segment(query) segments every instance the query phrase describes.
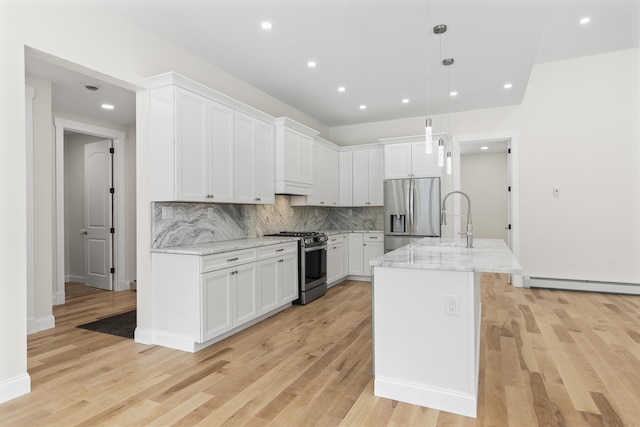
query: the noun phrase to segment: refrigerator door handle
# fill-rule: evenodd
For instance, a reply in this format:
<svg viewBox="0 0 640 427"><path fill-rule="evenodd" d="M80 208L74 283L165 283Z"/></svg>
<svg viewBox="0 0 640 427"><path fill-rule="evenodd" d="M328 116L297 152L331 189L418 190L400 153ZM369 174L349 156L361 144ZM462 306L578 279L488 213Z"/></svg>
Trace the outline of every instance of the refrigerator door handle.
<svg viewBox="0 0 640 427"><path fill-rule="evenodd" d="M409 231L408 229L409 234L413 234L414 224L413 226L414 218L414 181L410 179L409 184L409 196L407 199L408 203L409 221Z"/></svg>

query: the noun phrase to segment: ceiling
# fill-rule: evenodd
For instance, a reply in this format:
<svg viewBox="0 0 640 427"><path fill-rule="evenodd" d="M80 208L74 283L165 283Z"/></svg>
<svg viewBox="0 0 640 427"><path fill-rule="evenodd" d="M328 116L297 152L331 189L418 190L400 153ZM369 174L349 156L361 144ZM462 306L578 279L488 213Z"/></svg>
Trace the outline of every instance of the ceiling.
<svg viewBox="0 0 640 427"><path fill-rule="evenodd" d="M185 49L331 127L401 118L519 104L522 100L533 64L636 47L640 39L640 0L268 0L93 0L99 5ZM85 89L86 77L38 59L28 58L27 72L52 80L54 108L84 115L105 115L105 111L93 111L96 103L108 98L120 104L104 120L127 124L136 121L133 92L100 82L101 91L91 93ZM438 36L433 33L432 26L442 23L448 25L448 32ZM440 60L449 57L456 59L454 65L445 68ZM265 20L274 26L268 31L260 28ZM592 19L583 26L577 21L586 16ZM311 59L318 64L314 69L306 65ZM448 95L454 90L459 93L454 98ZM507 83L513 84L511 89L502 88Z"/></svg>

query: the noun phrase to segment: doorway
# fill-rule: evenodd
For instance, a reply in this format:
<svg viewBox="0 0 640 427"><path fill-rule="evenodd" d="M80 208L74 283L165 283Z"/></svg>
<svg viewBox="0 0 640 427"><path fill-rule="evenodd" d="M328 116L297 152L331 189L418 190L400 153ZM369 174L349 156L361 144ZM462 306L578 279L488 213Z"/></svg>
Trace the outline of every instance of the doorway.
<svg viewBox="0 0 640 427"><path fill-rule="evenodd" d="M518 143L519 133L515 131L502 131L493 133L460 135L452 137L453 147L453 190L460 190L462 185L462 153L480 152L481 146L494 146L495 151L506 150L506 186L505 190L506 200L506 212L500 212L506 219L501 227L506 227L506 243L515 257L519 260L519 198ZM522 275L511 275L511 283L517 287L524 287ZM459 223L454 222L454 234L461 230ZM459 205L454 205L454 213L460 214ZM499 226L494 224L494 228Z"/></svg>
<svg viewBox="0 0 640 427"><path fill-rule="evenodd" d="M115 267L111 231L113 218L111 189L115 189L112 183L113 168L111 154L112 141L95 136L67 131L64 134L64 152L65 256L65 287L68 294L69 283L83 284L92 287L107 290L114 290L111 269Z"/></svg>
<svg viewBox="0 0 640 427"><path fill-rule="evenodd" d="M84 237L78 224L84 224L84 209L72 209L67 196L66 192L69 179L65 175L73 169L66 166L65 159L77 150L67 150L65 139L70 138L85 141L79 144L76 140L75 144L82 146L82 154L84 158L84 145L88 143L106 139L113 141L113 188L124 187L119 183L124 183L124 160L123 145L125 141L125 133L120 131L69 120L56 118L54 122L56 131L56 263L54 293L54 305L65 304L65 284L66 280L86 279L86 272L81 276L77 274L66 274L73 261L75 272L85 271L86 255L78 255L79 247L84 251ZM126 227L124 207L124 191L114 191L113 195L111 227L114 229L112 235L112 249L108 255L112 260L109 269L109 275L110 289L117 290L129 289L124 274L125 254L125 239ZM65 241L76 241L73 251L66 248ZM77 220L79 210L82 210L82 221ZM78 268L78 259L82 260L82 268ZM79 236L82 240L82 244L76 243ZM84 175L84 165L82 169Z"/></svg>

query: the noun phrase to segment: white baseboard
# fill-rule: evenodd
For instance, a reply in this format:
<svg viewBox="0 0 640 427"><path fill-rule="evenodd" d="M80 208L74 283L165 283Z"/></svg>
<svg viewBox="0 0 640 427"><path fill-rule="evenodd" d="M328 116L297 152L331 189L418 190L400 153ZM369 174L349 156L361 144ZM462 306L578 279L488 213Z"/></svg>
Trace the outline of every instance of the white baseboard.
<svg viewBox="0 0 640 427"><path fill-rule="evenodd" d="M344 280L364 281L372 282L371 281L371 276L352 275L348 275Z"/></svg>
<svg viewBox="0 0 640 427"><path fill-rule="evenodd" d="M544 288L581 291L614 293L640 295L640 284L627 283L605 282L588 281L530 277L525 277L524 281L525 287Z"/></svg>
<svg viewBox="0 0 640 427"><path fill-rule="evenodd" d="M28 335L32 334L49 329L55 328L55 317L52 315L48 315L43 317L37 318L31 318L27 319L27 333Z"/></svg>
<svg viewBox="0 0 640 427"><path fill-rule="evenodd" d="M64 277L65 282L72 282L81 283L85 283L85 276L68 275Z"/></svg>
<svg viewBox="0 0 640 427"><path fill-rule="evenodd" d="M65 303L65 292L63 291L61 292L56 292L54 293L52 298L53 298L52 304L55 305L61 305Z"/></svg>
<svg viewBox="0 0 640 427"><path fill-rule="evenodd" d="M477 416L477 398L471 394L457 392L393 380L376 376L374 382L374 395L403 402L474 418Z"/></svg>
<svg viewBox="0 0 640 427"><path fill-rule="evenodd" d="M0 403L2 403L18 397L29 393L31 390L31 386L30 377L28 373L10 379L2 382L0 382Z"/></svg>

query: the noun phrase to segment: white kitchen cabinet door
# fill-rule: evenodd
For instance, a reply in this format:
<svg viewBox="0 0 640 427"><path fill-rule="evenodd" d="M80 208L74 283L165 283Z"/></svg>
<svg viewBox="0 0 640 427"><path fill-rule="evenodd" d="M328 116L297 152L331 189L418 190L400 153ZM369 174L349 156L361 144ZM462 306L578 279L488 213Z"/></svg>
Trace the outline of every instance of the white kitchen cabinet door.
<svg viewBox="0 0 640 427"><path fill-rule="evenodd" d="M203 274L201 278L201 297L200 301L201 305L200 309L201 313L201 331L200 342L204 342L232 329L232 292L233 274L234 268L229 268L208 273Z"/></svg>
<svg viewBox="0 0 640 427"><path fill-rule="evenodd" d="M368 150L353 151L352 185L353 191L352 195L353 206L368 206L369 202L369 161Z"/></svg>
<svg viewBox="0 0 640 427"><path fill-rule="evenodd" d="M234 295L233 308L233 325L235 326L246 322L258 316L258 301L257 278L257 269L255 263L250 263L235 267L231 273L233 283Z"/></svg>
<svg viewBox="0 0 640 427"><path fill-rule="evenodd" d="M339 183L338 178L339 169L338 160L338 152L332 149L328 149L328 155L327 164L328 168L326 174L329 187L327 193L327 197L328 205L333 206L337 206L338 204L339 191L338 187Z"/></svg>
<svg viewBox="0 0 640 427"><path fill-rule="evenodd" d="M369 174L369 206L383 206L383 183L384 181L383 148L368 149L368 160L369 166L368 170Z"/></svg>
<svg viewBox="0 0 640 427"><path fill-rule="evenodd" d="M206 168L208 177L207 200L214 202L234 202L234 196L234 111L226 106L210 101L207 104L207 122L208 130L207 134L208 148L207 163Z"/></svg>
<svg viewBox="0 0 640 427"><path fill-rule="evenodd" d="M371 276L371 269L369 263L369 261L375 258L384 254L384 245L382 240L380 241L365 241L363 244L363 276Z"/></svg>
<svg viewBox="0 0 640 427"><path fill-rule="evenodd" d="M433 177L440 176L440 169L437 165L437 146L434 146L432 153L428 154L426 152L425 142L413 142L411 145L411 168L413 177Z"/></svg>
<svg viewBox="0 0 640 427"><path fill-rule="evenodd" d="M342 244L329 244L327 247L327 283L330 284L337 280L338 280L341 269L341 262L340 255L342 252Z"/></svg>
<svg viewBox="0 0 640 427"><path fill-rule="evenodd" d="M363 245L363 233L349 233L349 247L348 251L349 275L358 275L362 276L364 274L363 265L364 260Z"/></svg>
<svg viewBox="0 0 640 427"><path fill-rule="evenodd" d="M270 258L257 263L258 287L259 296L258 301L259 306L258 311L260 315L268 312L278 307L280 303L279 298L278 267L278 258Z"/></svg>
<svg viewBox="0 0 640 427"><path fill-rule="evenodd" d="M395 179L410 178L412 175L412 148L410 143L398 143L394 144L389 144L384 146L384 175L385 179Z"/></svg>
<svg viewBox="0 0 640 427"><path fill-rule="evenodd" d="M239 203L254 204L271 204L275 203L274 184L274 160L273 137L273 126L244 114L235 112L235 201Z"/></svg>
<svg viewBox="0 0 640 427"><path fill-rule="evenodd" d="M276 130L276 190L281 193L304 195L310 195L313 188L313 138L291 129L287 128L281 124Z"/></svg>
<svg viewBox="0 0 640 427"><path fill-rule="evenodd" d="M353 152L349 151L342 151L338 153L338 202L339 206L353 206Z"/></svg>
<svg viewBox="0 0 640 427"><path fill-rule="evenodd" d="M383 187L384 175L383 152L383 148L374 148L376 149L361 150L353 151L353 206L383 206Z"/></svg>
<svg viewBox="0 0 640 427"><path fill-rule="evenodd" d="M208 102L206 98L181 88L175 88L175 97L175 185L176 191L174 196L177 200L186 201L206 201L208 181L208 161L207 116Z"/></svg>
<svg viewBox="0 0 640 427"><path fill-rule="evenodd" d="M292 253L278 258L277 263L277 269L279 292L279 300L281 304L288 303L298 299L299 295L298 274L298 253Z"/></svg>

